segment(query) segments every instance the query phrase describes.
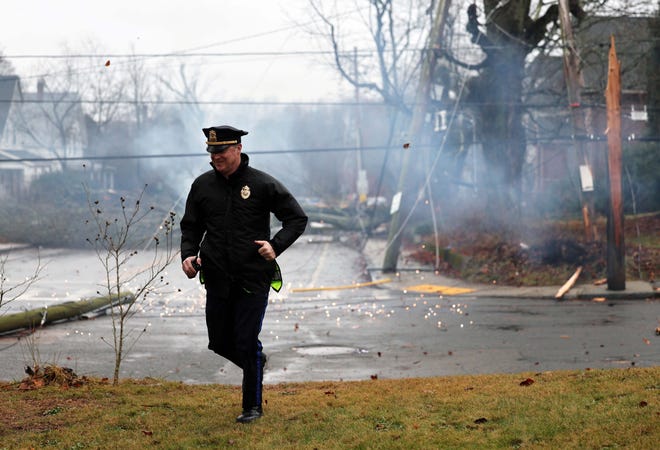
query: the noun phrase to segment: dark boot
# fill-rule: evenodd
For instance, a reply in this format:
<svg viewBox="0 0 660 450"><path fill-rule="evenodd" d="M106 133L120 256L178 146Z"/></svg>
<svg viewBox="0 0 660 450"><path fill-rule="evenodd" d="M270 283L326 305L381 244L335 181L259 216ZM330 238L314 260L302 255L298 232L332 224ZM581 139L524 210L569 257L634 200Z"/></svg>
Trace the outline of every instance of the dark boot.
<svg viewBox="0 0 660 450"><path fill-rule="evenodd" d="M262 407L256 406L251 408L243 410L243 413L236 418L236 421L240 423L249 423L263 416L263 412Z"/></svg>

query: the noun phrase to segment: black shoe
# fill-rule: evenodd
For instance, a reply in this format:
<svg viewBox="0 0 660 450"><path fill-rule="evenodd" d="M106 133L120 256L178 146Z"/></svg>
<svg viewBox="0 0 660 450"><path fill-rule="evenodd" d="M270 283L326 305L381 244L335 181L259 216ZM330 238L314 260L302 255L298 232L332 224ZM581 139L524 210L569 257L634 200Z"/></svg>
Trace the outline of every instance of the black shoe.
<svg viewBox="0 0 660 450"><path fill-rule="evenodd" d="M243 411L243 413L236 418L236 421L240 423L249 423L263 416L263 412L261 407L253 407Z"/></svg>

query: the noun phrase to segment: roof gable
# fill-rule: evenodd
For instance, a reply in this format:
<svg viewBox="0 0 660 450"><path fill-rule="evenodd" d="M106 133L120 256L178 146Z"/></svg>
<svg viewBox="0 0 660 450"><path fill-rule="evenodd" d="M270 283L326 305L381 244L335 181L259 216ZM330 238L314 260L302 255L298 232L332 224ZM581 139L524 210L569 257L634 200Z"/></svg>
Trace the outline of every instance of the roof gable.
<svg viewBox="0 0 660 450"><path fill-rule="evenodd" d="M646 91L648 76L648 58L652 50L652 22L659 19L652 17L595 17L586 18L575 30L575 36L582 63L582 71L584 82L584 90L589 92L604 92L607 85L609 58L609 53L611 37L614 36L616 53L621 65L621 88L625 91Z"/></svg>
<svg viewBox="0 0 660 450"><path fill-rule="evenodd" d="M0 136L2 135L9 113L13 101L21 95L20 86L20 79L16 76L0 76Z"/></svg>

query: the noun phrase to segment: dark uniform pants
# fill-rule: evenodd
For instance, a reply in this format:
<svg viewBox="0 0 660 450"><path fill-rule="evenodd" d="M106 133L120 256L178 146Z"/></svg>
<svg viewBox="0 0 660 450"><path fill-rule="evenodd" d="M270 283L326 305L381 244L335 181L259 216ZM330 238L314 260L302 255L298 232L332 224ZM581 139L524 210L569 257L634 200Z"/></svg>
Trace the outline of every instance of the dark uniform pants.
<svg viewBox="0 0 660 450"><path fill-rule="evenodd" d="M208 348L232 362L243 370L243 410L258 406L262 403L263 358L262 347L259 337L268 301L268 291L259 294L247 292L239 286L232 285L227 296L226 290L206 282L206 320L209 339Z"/></svg>

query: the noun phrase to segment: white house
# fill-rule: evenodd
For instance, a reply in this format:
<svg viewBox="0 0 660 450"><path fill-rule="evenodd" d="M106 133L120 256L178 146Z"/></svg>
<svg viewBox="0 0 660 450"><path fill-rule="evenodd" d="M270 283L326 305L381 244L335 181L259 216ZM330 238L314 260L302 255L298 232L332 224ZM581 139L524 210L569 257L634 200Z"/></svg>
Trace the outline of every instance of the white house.
<svg viewBox="0 0 660 450"><path fill-rule="evenodd" d="M71 164L70 158L82 158L87 144L87 138L84 115L78 95L73 93L48 92L42 79L37 83L36 92L26 92L19 77L13 76L0 76L0 198L8 196L19 196L26 191L32 180L44 173L59 171ZM82 167L82 161L75 160L78 165Z"/></svg>

